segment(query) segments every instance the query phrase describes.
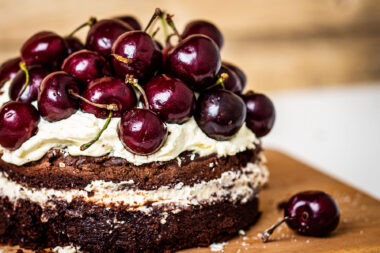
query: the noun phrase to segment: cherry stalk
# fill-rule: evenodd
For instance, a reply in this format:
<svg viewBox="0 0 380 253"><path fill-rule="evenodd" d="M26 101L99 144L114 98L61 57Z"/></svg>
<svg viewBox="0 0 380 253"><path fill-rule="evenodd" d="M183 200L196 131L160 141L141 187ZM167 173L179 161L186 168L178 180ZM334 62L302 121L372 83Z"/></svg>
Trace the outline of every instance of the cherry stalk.
<svg viewBox="0 0 380 253"><path fill-rule="evenodd" d="M166 17L166 23L171 27L175 34L178 38L180 42L182 40L182 36L179 33L172 19L173 16L174 18L174 15L167 14Z"/></svg>
<svg viewBox="0 0 380 253"><path fill-rule="evenodd" d="M26 66L25 61L24 63L23 61L19 63L20 69L22 69L25 73L25 83L21 91L16 100L17 101L19 101L22 95L26 89L29 83L30 77L29 72Z"/></svg>
<svg viewBox="0 0 380 253"><path fill-rule="evenodd" d="M69 37L71 37L77 32L83 28L87 26L91 26L97 22L97 19L94 17L90 17L89 20L79 26L71 32L68 36Z"/></svg>

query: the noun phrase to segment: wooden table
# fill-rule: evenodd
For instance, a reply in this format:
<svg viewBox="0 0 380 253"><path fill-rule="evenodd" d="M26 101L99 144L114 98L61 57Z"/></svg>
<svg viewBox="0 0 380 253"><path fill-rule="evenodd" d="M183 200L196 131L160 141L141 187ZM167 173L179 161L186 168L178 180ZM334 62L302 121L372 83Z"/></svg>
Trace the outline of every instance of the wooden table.
<svg viewBox="0 0 380 253"><path fill-rule="evenodd" d="M334 179L316 170L277 151L270 150L266 152L268 160L268 165L271 172L270 182L266 188L260 193L260 208L263 212L261 217L257 224L252 227L249 231L245 231L245 235L240 235L226 244L223 250L225 252L319 252L380 252L380 202L357 190ZM294 233L288 229L286 225L283 225L273 234L271 242L263 244L257 235L262 232L284 215L276 206L281 202L288 199L291 195L304 190L321 190L327 192L332 195L339 205L341 213L341 220L337 230L330 236L326 238L317 238L301 236ZM184 253L207 252L211 252L210 248L199 248L180 251ZM5 247L3 253L15 252L16 248Z"/></svg>

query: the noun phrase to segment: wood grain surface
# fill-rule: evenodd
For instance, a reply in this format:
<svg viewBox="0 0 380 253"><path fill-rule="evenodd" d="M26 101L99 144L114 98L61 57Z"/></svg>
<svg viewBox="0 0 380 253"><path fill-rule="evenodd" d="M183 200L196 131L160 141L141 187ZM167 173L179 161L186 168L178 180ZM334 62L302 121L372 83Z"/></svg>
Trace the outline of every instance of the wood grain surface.
<svg viewBox="0 0 380 253"><path fill-rule="evenodd" d="M174 19L180 31L186 23L194 19L208 19L215 23L224 34L225 44L222 50L223 59L234 62L242 68L248 76L248 87L257 90L281 89L317 86L346 85L356 82L363 82L380 80L380 12L380 0L320 0L316 1L294 0L241 0L229 1L211 0L207 1L199 0L160 0L150 1L116 0L101 1L85 0L0 0L0 62L18 55L23 42L34 33L43 30L52 30L65 36L91 16L102 18L123 14L134 14L144 26L147 22L156 6L176 15ZM84 38L87 28L78 35Z"/></svg>
<svg viewBox="0 0 380 253"><path fill-rule="evenodd" d="M380 252L380 202L355 189L332 178L316 170L277 151L270 150L266 151L268 161L268 166L271 173L270 182L260 194L260 208L263 214L257 224L251 227L244 235L240 235L228 242L224 247L223 251L232 253L255 252L370 252ZM293 194L305 190L322 190L332 195L338 203L341 213L341 221L336 231L326 238L318 238L302 236L296 234L283 225L273 234L271 242L263 244L257 236L278 220L284 214L276 207L279 203L290 198ZM211 248L198 248L180 251L184 253L211 252ZM3 247L3 253L16 252L17 248L13 247Z"/></svg>

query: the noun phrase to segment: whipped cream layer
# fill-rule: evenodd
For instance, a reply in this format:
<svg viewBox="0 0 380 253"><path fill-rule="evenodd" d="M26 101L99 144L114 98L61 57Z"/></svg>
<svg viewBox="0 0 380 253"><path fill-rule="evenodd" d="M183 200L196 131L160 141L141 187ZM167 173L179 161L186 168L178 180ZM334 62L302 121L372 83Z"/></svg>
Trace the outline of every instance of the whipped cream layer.
<svg viewBox="0 0 380 253"><path fill-rule="evenodd" d="M97 157L108 154L112 156L123 158L136 165L159 161L166 161L174 159L181 153L185 151L193 151L197 153L201 156L206 156L214 153L220 156L234 155L239 152L249 149L254 149L259 142L254 133L250 130L244 124L235 136L227 141L218 141L209 137L203 133L193 118L183 124L166 124L169 134L165 143L157 152L148 156L136 155L126 150L119 139L116 128L121 118L113 118L108 127L103 133L99 140L84 152L79 149L81 145L88 142L94 138L103 126L106 120L98 118L91 114L78 111L68 118L57 122L49 122L41 118L38 128L38 133L25 142L21 147L14 151L10 151L1 147L0 150L3 153L2 158L5 162L20 166L26 163L39 160L52 148L58 148L65 149L70 155L77 156L81 155ZM8 88L9 90L9 82L7 82L1 90L5 92L0 96L0 103L2 104L9 101Z"/></svg>
<svg viewBox="0 0 380 253"><path fill-rule="evenodd" d="M128 184L133 184L133 181L129 181L117 183L101 181L94 181L83 190L74 189L70 190L39 189L24 186L8 179L7 174L0 172L0 196L7 196L10 200L15 202L20 199L26 199L40 204L42 207L51 205L53 200L62 200L70 203L73 199L79 199L96 204L109 205L121 205L125 206L126 210L135 211L139 211L149 213L152 207L159 206L163 206L174 213L188 206L193 205L209 204L221 200L228 200L235 203L246 203L251 197L256 196L260 187L268 181L269 173L265 165L258 163L248 163L246 167L236 171L233 170L222 173L220 178L215 179L208 181L203 181L192 186L181 183L171 187L163 186L155 190L141 190L135 189L123 190L123 185Z"/></svg>

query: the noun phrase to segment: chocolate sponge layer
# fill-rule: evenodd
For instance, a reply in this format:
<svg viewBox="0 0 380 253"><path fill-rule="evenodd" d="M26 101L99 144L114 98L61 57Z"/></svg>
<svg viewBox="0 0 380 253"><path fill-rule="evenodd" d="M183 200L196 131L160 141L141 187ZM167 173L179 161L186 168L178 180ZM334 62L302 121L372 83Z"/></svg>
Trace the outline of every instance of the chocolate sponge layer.
<svg viewBox="0 0 380 253"><path fill-rule="evenodd" d="M231 170L238 170L246 166L247 162L255 162L261 149L258 147L254 150L248 150L232 156L220 157L213 155L202 157L189 152L182 153L178 158L165 162L157 162L136 166L121 158L106 156L99 157L79 156L71 156L62 152L62 150L50 150L41 160L20 166L16 166L5 162L0 159L0 171L7 173L9 179L24 185L36 188L69 189L83 189L94 180L102 180L118 183L122 181L134 180L134 184L127 187L132 187L145 190L152 190L164 185L169 186L173 186L181 182L185 185L192 185L199 182L219 178L223 172Z"/></svg>
<svg viewBox="0 0 380 253"><path fill-rule="evenodd" d="M254 197L244 204L236 204L226 201L221 201L210 205L190 206L175 214L170 212L166 214L162 207L152 207L152 212L148 214L140 212L130 212L121 206L108 207L96 205L79 200L69 203L62 201L53 201L43 209L39 204L26 200L19 200L13 204L7 197L1 197L0 202L0 243L19 245L24 248L35 249L52 248L56 246L64 246L72 244L80 247L81 251L98 253L103 252L171 252L184 248L202 246L207 246L211 243L227 240L237 234L240 229L244 229L255 222L259 216L258 207L258 199Z"/></svg>

